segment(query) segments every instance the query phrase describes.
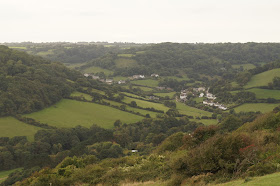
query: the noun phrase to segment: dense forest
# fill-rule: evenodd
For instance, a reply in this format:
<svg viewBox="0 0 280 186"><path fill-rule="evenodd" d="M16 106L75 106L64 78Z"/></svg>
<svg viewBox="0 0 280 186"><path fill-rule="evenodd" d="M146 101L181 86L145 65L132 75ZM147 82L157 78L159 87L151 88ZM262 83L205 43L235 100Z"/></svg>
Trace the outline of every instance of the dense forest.
<svg viewBox="0 0 280 186"><path fill-rule="evenodd" d="M158 73L162 75L177 75L179 69L183 69L190 77L199 75L196 74L217 75L223 76L231 70L233 64L244 64L249 63L258 66L262 63L274 61L280 58L279 54L280 52L280 44L264 43L250 43L240 44L236 43L212 44L189 44L167 43L163 43L150 46L137 48L131 48L120 52L133 55L129 59L136 61L136 66L121 68L117 68L115 61L120 57L120 55L114 54L108 54L100 58L95 59L84 66L80 67L82 69L91 66L98 66L109 69L114 70L116 75L120 75L127 76L135 74L147 74Z"/></svg>
<svg viewBox="0 0 280 186"><path fill-rule="evenodd" d="M9 115L14 115L20 113L27 113L42 109L58 101L64 97L68 97L75 87L75 81L82 77L80 73L69 69L60 63L52 62L46 60L40 57L28 55L28 54L16 50L12 50L5 46L0 46L0 116Z"/></svg>

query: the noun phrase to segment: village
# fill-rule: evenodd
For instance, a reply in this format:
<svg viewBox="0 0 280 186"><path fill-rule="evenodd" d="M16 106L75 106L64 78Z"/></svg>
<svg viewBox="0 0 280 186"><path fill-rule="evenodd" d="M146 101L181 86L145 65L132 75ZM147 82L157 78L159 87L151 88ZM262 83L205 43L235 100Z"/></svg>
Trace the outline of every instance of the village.
<svg viewBox="0 0 280 186"><path fill-rule="evenodd" d="M224 105L217 102L215 102L216 98L217 97L213 94L209 92L209 88L207 89L204 87L200 87L196 88L190 88L183 90L181 90L180 95L179 97L176 97L176 101L185 102L186 102L190 96L194 97L205 98L207 99L201 102L206 106L216 107L217 108L223 110L227 110L228 108ZM111 85L114 83L119 84L125 84L128 82L124 80L121 80L114 82L113 79L101 79L100 77L93 74L87 73L85 73L84 76L87 77L92 77L92 79L98 80L100 81L108 84ZM134 75L130 77L129 76L129 81L144 79L145 79L145 75ZM168 87L156 87L157 90L166 90L171 91L172 89ZM148 98L151 100L159 100L159 98L155 96L149 96ZM157 78L160 76L157 74L153 73L152 75L151 73L151 77Z"/></svg>

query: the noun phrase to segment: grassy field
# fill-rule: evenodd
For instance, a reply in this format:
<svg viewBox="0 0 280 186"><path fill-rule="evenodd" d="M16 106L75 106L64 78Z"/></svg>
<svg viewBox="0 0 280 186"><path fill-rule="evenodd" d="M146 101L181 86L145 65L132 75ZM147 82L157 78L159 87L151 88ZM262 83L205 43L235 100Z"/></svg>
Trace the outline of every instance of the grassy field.
<svg viewBox="0 0 280 186"><path fill-rule="evenodd" d="M277 104L260 103L248 103L244 104L233 109L238 113L242 111L244 112L248 112L252 111L255 112L259 111L263 113L269 112L273 110L276 107L280 105L279 103Z"/></svg>
<svg viewBox="0 0 280 186"><path fill-rule="evenodd" d="M203 97L197 97L192 100L196 101L198 103L202 103L204 99Z"/></svg>
<svg viewBox="0 0 280 186"><path fill-rule="evenodd" d="M264 72L253 76L250 81L249 81L247 85L244 86L244 88L248 89L250 88L263 86L267 86L268 84L269 83L273 81L273 78L277 76L280 77L280 68L276 69L275 69L267 71Z"/></svg>
<svg viewBox="0 0 280 186"><path fill-rule="evenodd" d="M49 50L47 51L42 51L37 53L36 55L42 56L46 56L52 54L53 54L53 50Z"/></svg>
<svg viewBox="0 0 280 186"><path fill-rule="evenodd" d="M244 70L249 70L255 68L256 66L252 64L236 64L231 66L235 69L239 69L242 65Z"/></svg>
<svg viewBox="0 0 280 186"><path fill-rule="evenodd" d="M174 76L163 76L162 78L174 79L178 81L181 81L186 80L186 81L190 79L186 76L182 76L182 78Z"/></svg>
<svg viewBox="0 0 280 186"><path fill-rule="evenodd" d="M92 100L92 97L90 95L83 93L79 92L75 91L77 92L73 92L70 96L74 96L83 97L87 100L90 101Z"/></svg>
<svg viewBox="0 0 280 186"><path fill-rule="evenodd" d="M179 111L179 113L191 116L212 116L212 113L192 107L189 106L184 104L185 103L176 102L177 107L176 107Z"/></svg>
<svg viewBox="0 0 280 186"><path fill-rule="evenodd" d="M88 68L87 67L84 71L83 69L83 72L88 73L95 73L104 72L105 75L108 76L114 73L112 72L114 71L107 70L109 69L105 69L98 67L93 66Z"/></svg>
<svg viewBox="0 0 280 186"><path fill-rule="evenodd" d="M136 55L133 54L118 54L118 57L129 57L127 58L132 57Z"/></svg>
<svg viewBox="0 0 280 186"><path fill-rule="evenodd" d="M112 78L114 81L125 80L129 79L128 78L123 76L116 76Z"/></svg>
<svg viewBox="0 0 280 186"><path fill-rule="evenodd" d="M122 68L134 66L137 66L137 62L135 60L127 58L118 58L120 59L116 59L115 62L115 63L118 68Z"/></svg>
<svg viewBox="0 0 280 186"><path fill-rule="evenodd" d="M140 80L132 81L131 83L133 84L145 86L153 87L157 87L158 85L158 81L156 80L150 79L146 79L144 80Z"/></svg>
<svg viewBox="0 0 280 186"><path fill-rule="evenodd" d="M126 105L126 110L133 111L137 113L138 112L141 114L145 115L148 114L152 117L155 118L158 113L156 112L149 111L137 108L134 108ZM117 102L109 100L103 100L107 102L108 102L112 105L119 106L124 104Z"/></svg>
<svg viewBox="0 0 280 186"><path fill-rule="evenodd" d="M26 50L26 47L18 46L12 46L8 48L15 49L19 49Z"/></svg>
<svg viewBox="0 0 280 186"><path fill-rule="evenodd" d="M18 169L14 169L6 171L1 171L0 174L0 184L5 181L5 180L9 175L10 174L18 170L21 170L23 168L16 168Z"/></svg>
<svg viewBox="0 0 280 186"><path fill-rule="evenodd" d="M150 92L148 91L153 91L153 89L148 87L136 86L132 86L132 89L137 88L139 88L143 91ZM121 86L127 89L129 89L129 86Z"/></svg>
<svg viewBox="0 0 280 186"><path fill-rule="evenodd" d="M128 97L125 97L123 100L123 102L127 103L131 103L131 101L135 101L136 102L138 106L145 108L149 108L152 107L158 110L160 110L165 111L165 112L169 110L169 108L163 105L164 104L150 102L142 100L132 98Z"/></svg>
<svg viewBox="0 0 280 186"><path fill-rule="evenodd" d="M0 118L0 137L6 137L23 136L27 136L27 138L29 141L33 141L34 139L34 135L37 131L43 129L41 128L26 124L12 117L2 117L4 118Z"/></svg>
<svg viewBox="0 0 280 186"><path fill-rule="evenodd" d="M121 92L124 94L128 96L130 96L135 98L139 98L146 99L142 97L135 94L130 93L126 92Z"/></svg>
<svg viewBox="0 0 280 186"><path fill-rule="evenodd" d="M155 96L163 97L168 96L171 98L177 93L175 92L170 92L166 93L154 93Z"/></svg>
<svg viewBox="0 0 280 186"><path fill-rule="evenodd" d="M241 185L248 186L279 186L280 182L280 173L273 173L275 174L271 174L259 177L251 177L248 179L247 180L249 181L245 181L245 179L241 179L222 184L218 184L216 185L223 186L237 186Z"/></svg>
<svg viewBox="0 0 280 186"><path fill-rule="evenodd" d="M271 90L265 89L253 88L248 90L246 90L252 92L256 94L256 98L259 99L264 99L271 98L278 99L279 101L280 97L280 90Z"/></svg>
<svg viewBox="0 0 280 186"><path fill-rule="evenodd" d="M111 107L106 106L93 103L81 102L73 100L64 99L55 105L38 112L33 113L25 115L26 116L35 119L44 123L48 123L50 125L60 127L74 127L78 125L89 127L93 124L97 124L98 125L105 128L112 128L115 121L119 119L125 123L133 123L139 121L143 119L143 117L132 114L115 109Z"/></svg>

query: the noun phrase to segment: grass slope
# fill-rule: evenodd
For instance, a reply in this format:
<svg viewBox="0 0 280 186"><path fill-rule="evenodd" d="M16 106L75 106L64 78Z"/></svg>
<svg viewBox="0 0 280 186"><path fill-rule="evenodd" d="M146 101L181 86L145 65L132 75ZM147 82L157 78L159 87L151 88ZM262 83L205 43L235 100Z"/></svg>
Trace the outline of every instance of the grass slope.
<svg viewBox="0 0 280 186"><path fill-rule="evenodd" d="M103 73L107 76L114 73L112 72L114 71L112 71L98 67L93 66L88 68L87 67L84 71L83 69L83 72L88 73L94 73L105 72Z"/></svg>
<svg viewBox="0 0 280 186"><path fill-rule="evenodd" d="M73 100L63 99L55 105L38 112L27 114L26 116L50 125L60 127L73 127L79 125L89 127L93 124L96 124L102 127L107 128L112 128L115 121L119 119L125 123L133 123L139 121L143 119L143 117L132 114L115 109L114 108L94 103L82 102Z"/></svg>
<svg viewBox="0 0 280 186"><path fill-rule="evenodd" d="M273 90L265 89L254 88L247 90L256 94L256 98L259 99L264 99L271 98L278 99L279 101L280 97L280 90Z"/></svg>
<svg viewBox="0 0 280 186"><path fill-rule="evenodd" d="M170 92L166 93L154 93L155 96L163 97L168 96L171 98L177 93L175 92Z"/></svg>
<svg viewBox="0 0 280 186"><path fill-rule="evenodd" d="M140 80L132 81L131 83L133 84L145 86L153 87L157 87L158 85L158 81L156 80L150 79L146 79L144 80Z"/></svg>
<svg viewBox="0 0 280 186"><path fill-rule="evenodd" d="M202 120L195 119L191 119L189 120L194 121L198 123L202 123L207 126L211 125L215 125L219 122L215 119L200 119Z"/></svg>
<svg viewBox="0 0 280 186"><path fill-rule="evenodd" d="M212 113L192 107L189 106L184 104L185 103L176 102L177 107L176 105L176 107L179 111L179 113L184 114L190 116L212 116Z"/></svg>
<svg viewBox="0 0 280 186"><path fill-rule="evenodd" d="M275 69L267 71L264 72L253 76L246 86L243 87L247 89L249 89L250 88L263 86L267 86L268 84L268 83L272 82L273 78L277 76L279 76L280 78L280 68L276 69Z"/></svg>
<svg viewBox="0 0 280 186"><path fill-rule="evenodd" d="M248 186L279 186L280 184L280 173L273 173L275 174L271 174L259 177L254 177L247 179L249 181L246 181L243 179L238 180L222 184L217 184L220 186L237 186L241 185Z"/></svg>
<svg viewBox="0 0 280 186"><path fill-rule="evenodd" d="M248 112L252 111L255 112L259 111L263 113L269 112L273 110L275 107L279 106L279 103L277 104L260 103L248 103L244 104L233 109L238 113L242 111L244 112Z"/></svg>
<svg viewBox="0 0 280 186"><path fill-rule="evenodd" d="M37 131L43 129L41 128L26 124L12 117L2 117L4 118L0 118L0 137L6 137L23 136L27 136L27 138L29 141L33 141L34 139L34 135Z"/></svg>
<svg viewBox="0 0 280 186"><path fill-rule="evenodd" d="M137 66L137 62L135 60L128 58L120 58L115 60L116 67L121 68L130 67Z"/></svg>
<svg viewBox="0 0 280 186"><path fill-rule="evenodd" d="M165 112L169 110L169 108L163 105L164 104L150 102L142 100L132 98L128 97L125 97L123 100L123 102L127 103L131 103L131 101L135 101L136 102L138 106L145 108L149 108L152 107L158 110L160 110L165 111Z"/></svg>

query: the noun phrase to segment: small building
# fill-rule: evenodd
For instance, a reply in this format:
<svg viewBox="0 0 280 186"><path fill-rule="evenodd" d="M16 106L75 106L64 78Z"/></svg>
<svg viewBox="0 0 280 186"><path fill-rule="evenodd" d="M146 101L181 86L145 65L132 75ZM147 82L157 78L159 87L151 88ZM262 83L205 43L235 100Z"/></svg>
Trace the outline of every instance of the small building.
<svg viewBox="0 0 280 186"><path fill-rule="evenodd" d="M150 75L152 76L150 77L157 77L155 78L159 77L159 75L154 73Z"/></svg>
<svg viewBox="0 0 280 186"><path fill-rule="evenodd" d="M101 78L99 76L91 75L92 78L96 80Z"/></svg>
<svg viewBox="0 0 280 186"><path fill-rule="evenodd" d="M200 97L204 97L204 93L200 93L199 97L202 98Z"/></svg>
<svg viewBox="0 0 280 186"><path fill-rule="evenodd" d="M106 83L111 85L113 82L113 80L111 79L106 79L105 81Z"/></svg>
<svg viewBox="0 0 280 186"><path fill-rule="evenodd" d="M132 79L144 79L146 77L143 75L133 75Z"/></svg>
<svg viewBox="0 0 280 186"><path fill-rule="evenodd" d="M215 100L216 99L215 95L211 94L212 93L207 93L206 96L208 99L212 99Z"/></svg>
<svg viewBox="0 0 280 186"><path fill-rule="evenodd" d="M89 73L85 73L84 75L85 77L89 77L91 75Z"/></svg>
<svg viewBox="0 0 280 186"><path fill-rule="evenodd" d="M220 105L219 108L223 110L227 110L227 107L223 105Z"/></svg>
<svg viewBox="0 0 280 186"><path fill-rule="evenodd" d="M124 80L120 80L119 79L118 84L125 84L127 82Z"/></svg>
<svg viewBox="0 0 280 186"><path fill-rule="evenodd" d="M139 150L134 150L134 149L130 151L133 153L137 153L138 151Z"/></svg>

